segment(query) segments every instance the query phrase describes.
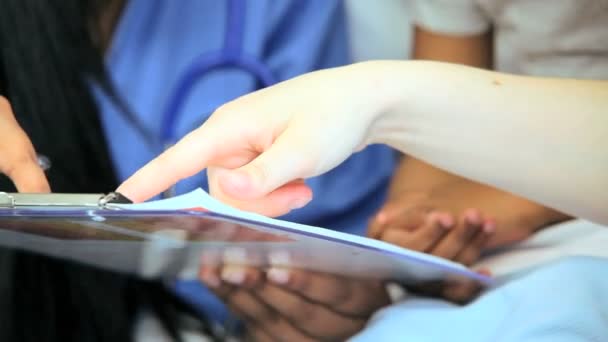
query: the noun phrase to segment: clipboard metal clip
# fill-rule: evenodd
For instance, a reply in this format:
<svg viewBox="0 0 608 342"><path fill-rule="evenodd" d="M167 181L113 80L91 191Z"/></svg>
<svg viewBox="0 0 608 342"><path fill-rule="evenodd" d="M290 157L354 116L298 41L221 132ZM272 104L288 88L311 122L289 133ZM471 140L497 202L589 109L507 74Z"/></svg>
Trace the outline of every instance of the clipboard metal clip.
<svg viewBox="0 0 608 342"><path fill-rule="evenodd" d="M0 209L12 209L28 207L85 207L95 209L117 209L111 204L130 204L132 202L120 193L113 192L108 194L70 194L54 193L44 194L22 193L10 193L0 192Z"/></svg>

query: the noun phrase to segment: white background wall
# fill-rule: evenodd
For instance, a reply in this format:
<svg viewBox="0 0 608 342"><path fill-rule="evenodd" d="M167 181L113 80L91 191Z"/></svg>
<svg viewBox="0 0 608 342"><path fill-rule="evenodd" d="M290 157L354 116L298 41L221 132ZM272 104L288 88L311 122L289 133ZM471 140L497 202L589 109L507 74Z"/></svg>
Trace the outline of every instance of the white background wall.
<svg viewBox="0 0 608 342"><path fill-rule="evenodd" d="M409 0L345 0L347 10L351 40L352 51L355 61L374 59L400 59L409 58L411 49L412 33L409 14Z"/></svg>

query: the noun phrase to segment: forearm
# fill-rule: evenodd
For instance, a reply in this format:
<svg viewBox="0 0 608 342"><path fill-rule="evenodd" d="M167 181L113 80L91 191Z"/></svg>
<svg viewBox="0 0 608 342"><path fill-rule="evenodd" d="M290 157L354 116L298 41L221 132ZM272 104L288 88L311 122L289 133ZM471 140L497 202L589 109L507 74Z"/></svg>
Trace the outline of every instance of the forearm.
<svg viewBox="0 0 608 342"><path fill-rule="evenodd" d="M426 163L423 161L410 156L404 156L400 162L393 176L389 190L389 198L397 196L404 191L428 191L447 182L462 180L462 178L444 171Z"/></svg>
<svg viewBox="0 0 608 342"><path fill-rule="evenodd" d="M571 214L607 223L608 219L608 152L608 87L606 82L527 78L459 66L430 62L377 62L368 64L377 89L385 100L370 135L370 142L385 143L441 168L517 194Z"/></svg>
<svg viewBox="0 0 608 342"><path fill-rule="evenodd" d="M458 192L461 196L451 199L461 212L472 206L482 212L486 217L490 217L495 221L498 228L487 243L485 248L495 248L521 241L538 231L548 226L571 219L571 217L556 210L544 206L524 198L486 185L464 180L460 187L464 189Z"/></svg>
<svg viewBox="0 0 608 342"><path fill-rule="evenodd" d="M491 32L469 36L458 36L435 33L415 26L414 34L413 59L430 60L461 64L482 68L490 68L491 64L492 46ZM456 181L466 181L462 178L439 169L423 161L406 155L402 160L392 179L389 195L393 196L407 190L417 190L426 191L447 182Z"/></svg>

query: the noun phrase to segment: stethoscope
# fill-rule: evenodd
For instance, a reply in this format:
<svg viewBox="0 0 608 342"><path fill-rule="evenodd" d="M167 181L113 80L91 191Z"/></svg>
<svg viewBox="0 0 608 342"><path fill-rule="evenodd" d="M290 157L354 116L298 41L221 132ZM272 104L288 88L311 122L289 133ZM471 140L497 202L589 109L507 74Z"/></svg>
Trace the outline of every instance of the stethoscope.
<svg viewBox="0 0 608 342"><path fill-rule="evenodd" d="M245 34L246 0L227 0L227 6L226 30L225 32L223 46L220 50L199 55L186 69L178 79L175 90L171 95L162 116L160 137L165 150L173 145L180 138L176 133L176 125L182 108L196 84L206 75L215 70L228 68L241 70L254 76L261 88L267 87L277 82L277 79L270 68L257 58L244 52L242 48ZM175 195L175 185L163 193L163 197L171 197Z"/></svg>
<svg viewBox="0 0 608 342"><path fill-rule="evenodd" d="M226 19L226 29L222 48L217 51L204 53L196 57L178 78L175 90L170 94L169 99L161 117L161 130L159 134L159 139L150 139L161 143L161 148L165 150L177 142L179 137L176 131L176 125L184 105L195 86L209 73L218 69L235 69L243 71L253 76L261 89L277 82L277 79L270 68L257 58L243 51L243 45L245 33L246 7L246 0L226 0L227 4ZM49 158L39 154L39 164L45 170L49 168L51 164ZM162 194L163 198L175 196L175 185ZM132 122L138 129L144 133L144 137L151 137L140 123Z"/></svg>

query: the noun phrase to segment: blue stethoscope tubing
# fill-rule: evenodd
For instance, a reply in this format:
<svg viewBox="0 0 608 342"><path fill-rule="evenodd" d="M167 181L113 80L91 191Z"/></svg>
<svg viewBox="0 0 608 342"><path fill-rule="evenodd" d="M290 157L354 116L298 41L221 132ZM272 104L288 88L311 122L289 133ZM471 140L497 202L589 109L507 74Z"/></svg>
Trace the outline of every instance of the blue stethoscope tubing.
<svg viewBox="0 0 608 342"><path fill-rule="evenodd" d="M263 88L274 84L278 81L271 69L256 57L246 54L243 50L243 46L245 31L246 7L246 0L227 0L226 28L222 50L202 54L195 58L178 79L176 87L171 95L161 118L160 140L162 144L162 148L167 149L177 141L179 137L176 133L176 125L184 105L192 90L205 75L217 69L232 69L241 70L253 76ZM162 194L163 198L172 197L175 193L175 185Z"/></svg>
<svg viewBox="0 0 608 342"><path fill-rule="evenodd" d="M176 88L170 97L162 116L160 137L164 147L170 146L177 141L176 126L181 111L192 90L205 75L216 69L235 69L244 71L254 76L262 87L266 87L276 83L277 79L270 68L257 58L247 54L242 50L245 31L246 7L246 0L227 0L227 13L226 28L223 46L221 50L200 55L189 65L177 82Z"/></svg>

